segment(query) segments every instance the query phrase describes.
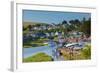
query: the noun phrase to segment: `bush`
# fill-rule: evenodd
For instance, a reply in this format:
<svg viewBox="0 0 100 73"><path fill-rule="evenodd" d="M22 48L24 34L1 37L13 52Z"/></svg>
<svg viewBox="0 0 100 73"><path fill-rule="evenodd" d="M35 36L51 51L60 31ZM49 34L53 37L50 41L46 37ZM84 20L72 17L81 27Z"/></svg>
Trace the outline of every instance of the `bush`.
<svg viewBox="0 0 100 73"><path fill-rule="evenodd" d="M85 58L86 59L90 59L91 57L91 46L89 45L87 45L83 48L82 53Z"/></svg>

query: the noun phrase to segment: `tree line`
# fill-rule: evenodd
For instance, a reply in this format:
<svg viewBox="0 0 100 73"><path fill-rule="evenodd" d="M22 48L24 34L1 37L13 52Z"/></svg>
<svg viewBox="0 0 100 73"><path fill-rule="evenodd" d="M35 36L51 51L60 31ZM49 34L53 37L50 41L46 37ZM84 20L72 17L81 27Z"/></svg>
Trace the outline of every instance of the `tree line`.
<svg viewBox="0 0 100 73"><path fill-rule="evenodd" d="M52 27L58 27L59 28L51 29L51 30L46 29L46 30L39 30L37 31L35 30L35 32L44 32L45 33L45 32L55 32L58 31L58 32L64 32L65 34L71 31L78 31L78 32L83 32L85 35L90 36L91 35L91 18L86 19L84 16L83 20L80 21L79 19L70 20L70 21L64 20L60 23L59 24L52 23ZM26 27L23 26L23 31L29 30L28 31L32 31L31 29L34 27L40 27L40 26L45 26L48 27L48 26L51 26L50 24L47 25L47 24L44 25L42 24L41 23L39 24L39 23L35 25L29 25ZM33 30L34 31L34 30Z"/></svg>

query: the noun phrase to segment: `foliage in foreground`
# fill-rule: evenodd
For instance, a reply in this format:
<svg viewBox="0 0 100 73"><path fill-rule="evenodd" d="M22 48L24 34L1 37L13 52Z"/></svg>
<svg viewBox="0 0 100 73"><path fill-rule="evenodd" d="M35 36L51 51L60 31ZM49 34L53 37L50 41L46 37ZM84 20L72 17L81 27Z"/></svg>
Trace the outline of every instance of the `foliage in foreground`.
<svg viewBox="0 0 100 73"><path fill-rule="evenodd" d="M68 50L67 52L63 52L62 55L63 56L65 60L86 60L91 59L91 45L89 44L87 44L84 48L80 50L79 50L76 54L74 50L73 55L69 53L68 54Z"/></svg>
<svg viewBox="0 0 100 73"><path fill-rule="evenodd" d="M91 57L91 45L87 45L83 48L82 53L83 55L86 59L90 59Z"/></svg>
<svg viewBox="0 0 100 73"><path fill-rule="evenodd" d="M23 62L41 62L52 61L52 57L47 55L48 54L43 53L39 53L35 55L30 57L26 58L23 59Z"/></svg>

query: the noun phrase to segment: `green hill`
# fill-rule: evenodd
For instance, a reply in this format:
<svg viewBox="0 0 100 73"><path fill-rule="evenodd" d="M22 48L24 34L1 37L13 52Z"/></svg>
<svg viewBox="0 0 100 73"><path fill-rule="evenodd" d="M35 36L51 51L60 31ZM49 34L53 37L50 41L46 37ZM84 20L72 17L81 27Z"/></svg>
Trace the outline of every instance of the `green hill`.
<svg viewBox="0 0 100 73"><path fill-rule="evenodd" d="M29 25L39 26L46 25L48 26L50 24L46 23L36 22L23 22L23 26L26 27Z"/></svg>

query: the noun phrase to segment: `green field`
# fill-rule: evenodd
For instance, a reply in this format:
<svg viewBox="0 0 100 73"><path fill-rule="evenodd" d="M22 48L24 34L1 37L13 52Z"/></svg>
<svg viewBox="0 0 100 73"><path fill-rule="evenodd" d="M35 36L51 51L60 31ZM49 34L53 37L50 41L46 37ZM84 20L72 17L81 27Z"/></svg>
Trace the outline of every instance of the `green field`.
<svg viewBox="0 0 100 73"><path fill-rule="evenodd" d="M23 62L41 62L52 61L52 57L47 55L48 54L43 53L39 53L35 55L30 57L26 58L23 59Z"/></svg>

